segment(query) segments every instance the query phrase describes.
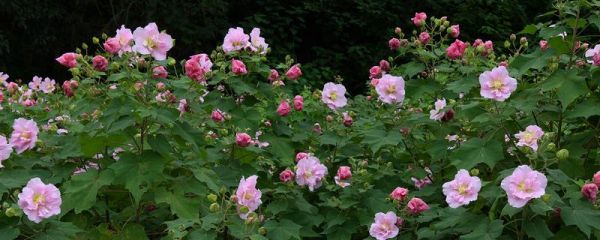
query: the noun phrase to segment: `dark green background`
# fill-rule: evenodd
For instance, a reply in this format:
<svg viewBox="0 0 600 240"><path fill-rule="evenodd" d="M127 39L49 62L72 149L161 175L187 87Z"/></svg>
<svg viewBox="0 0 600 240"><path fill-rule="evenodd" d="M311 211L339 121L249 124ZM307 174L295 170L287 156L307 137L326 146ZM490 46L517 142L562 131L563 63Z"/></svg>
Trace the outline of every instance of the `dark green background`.
<svg viewBox="0 0 600 240"><path fill-rule="evenodd" d="M0 10L0 71L9 73L12 80L21 79L25 82L30 80L34 75L51 77L61 81L68 78L68 72L53 60L62 53L73 50L83 42L91 43L91 37L106 33L112 36L120 25L124 24L132 29L154 21L176 39L176 45L168 55L181 59L196 53L209 52L221 42L229 27L242 26L249 31L252 26L260 27L268 43L273 47L272 60L283 60L283 56L290 54L303 64L303 70L307 79L316 84L332 80L334 75L342 75L350 92L357 93L364 89L370 67L388 54L387 41L393 34L394 27L399 26L409 32L414 28L409 21L416 11L425 11L430 16L447 16L451 22L461 24L461 39L471 41L476 38L491 39L499 47L510 33L520 31L524 25L536 21L535 17L551 9L551 0L464 0L417 0L413 1L385 0L350 0L346 1L318 0L295 1L287 0L230 0L226 1L206 0L139 0L67 0L63 1L25 0L2 0Z"/></svg>

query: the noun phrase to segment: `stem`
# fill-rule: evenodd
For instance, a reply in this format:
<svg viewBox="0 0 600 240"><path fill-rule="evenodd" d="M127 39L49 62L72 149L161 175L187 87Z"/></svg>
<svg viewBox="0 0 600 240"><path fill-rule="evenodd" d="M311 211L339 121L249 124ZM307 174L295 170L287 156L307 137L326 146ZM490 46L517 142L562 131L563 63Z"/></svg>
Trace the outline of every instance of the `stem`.
<svg viewBox="0 0 600 240"><path fill-rule="evenodd" d="M571 54L569 58L568 69L570 69L571 68L573 64L573 60L575 53L575 39L577 34L577 30L580 17L580 10L578 5L577 11L575 23L575 25L573 29L571 43L572 41L571 50Z"/></svg>

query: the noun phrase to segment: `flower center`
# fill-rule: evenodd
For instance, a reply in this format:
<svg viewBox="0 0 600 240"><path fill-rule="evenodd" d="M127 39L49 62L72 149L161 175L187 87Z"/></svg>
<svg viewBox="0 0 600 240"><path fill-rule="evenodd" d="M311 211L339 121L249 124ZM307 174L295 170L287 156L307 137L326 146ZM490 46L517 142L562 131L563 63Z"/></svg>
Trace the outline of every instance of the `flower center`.
<svg viewBox="0 0 600 240"><path fill-rule="evenodd" d="M533 139L533 134L529 132L526 132L524 135L524 140L527 142L531 142Z"/></svg>
<svg viewBox="0 0 600 240"><path fill-rule="evenodd" d="M337 93L335 92L331 92L329 97L330 99L335 101L337 98Z"/></svg>
<svg viewBox="0 0 600 240"><path fill-rule="evenodd" d="M28 141L31 140L31 134L32 136L31 132L27 131L26 131L22 133L21 132L20 139L24 141Z"/></svg>
<svg viewBox="0 0 600 240"><path fill-rule="evenodd" d="M35 194L34 194L33 198L33 202L37 205L41 204L40 203L45 201L45 199L44 195L37 193Z"/></svg>
<svg viewBox="0 0 600 240"><path fill-rule="evenodd" d="M502 81L499 79L494 79L492 82L492 88L495 90L500 90L503 86L504 85Z"/></svg>
<svg viewBox="0 0 600 240"><path fill-rule="evenodd" d="M386 91L388 94L392 94L396 92L396 86L394 85L389 85L386 89Z"/></svg>
<svg viewBox="0 0 600 240"><path fill-rule="evenodd" d="M244 195L244 199L247 200L249 200L253 198L253 194L249 192L246 192Z"/></svg>
<svg viewBox="0 0 600 240"><path fill-rule="evenodd" d="M146 38L145 42L144 40L144 45L150 49L154 49L156 46L156 44L152 38Z"/></svg>
<svg viewBox="0 0 600 240"><path fill-rule="evenodd" d="M527 188L525 182L523 181L518 184L518 189L524 192L528 192L531 190Z"/></svg>
<svg viewBox="0 0 600 240"><path fill-rule="evenodd" d="M467 188L469 188L465 185L463 184L459 186L458 191L460 195L465 195L467 191Z"/></svg>
<svg viewBox="0 0 600 240"><path fill-rule="evenodd" d="M313 173L312 175L312 171L306 171L304 175L304 178L307 179L311 177L312 177Z"/></svg>

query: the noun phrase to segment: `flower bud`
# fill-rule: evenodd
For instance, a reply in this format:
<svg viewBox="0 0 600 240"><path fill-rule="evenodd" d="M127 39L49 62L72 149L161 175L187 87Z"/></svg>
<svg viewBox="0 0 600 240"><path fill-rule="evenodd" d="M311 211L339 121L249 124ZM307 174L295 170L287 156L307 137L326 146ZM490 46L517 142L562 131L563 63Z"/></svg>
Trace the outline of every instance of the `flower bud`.
<svg viewBox="0 0 600 240"><path fill-rule="evenodd" d="M92 41L94 44L99 44L100 40L96 37L94 37L93 36Z"/></svg>
<svg viewBox="0 0 600 240"><path fill-rule="evenodd" d="M238 199L236 195L231 195L230 198L230 202L235 203L239 202L238 201Z"/></svg>
<svg viewBox="0 0 600 240"><path fill-rule="evenodd" d="M212 194L209 194L208 193L207 198L210 202L214 202L213 203L217 201L218 198L217 195L210 193Z"/></svg>
<svg viewBox="0 0 600 240"><path fill-rule="evenodd" d="M547 194L545 194L542 196L542 200L545 202L549 202L551 198L551 195Z"/></svg>
<svg viewBox="0 0 600 240"><path fill-rule="evenodd" d="M267 233L267 229L264 227L260 227L258 230L259 234L264 235L268 234Z"/></svg>
<svg viewBox="0 0 600 240"><path fill-rule="evenodd" d="M504 47L507 48L508 48L512 45L511 44L507 39L504 43Z"/></svg>
<svg viewBox="0 0 600 240"><path fill-rule="evenodd" d="M566 149L563 149L559 150L556 154L556 158L557 156L558 160L565 160L569 158L569 151Z"/></svg>
<svg viewBox="0 0 600 240"><path fill-rule="evenodd" d="M3 208L9 208L10 206L11 205L7 202L3 202L2 207Z"/></svg>
<svg viewBox="0 0 600 240"><path fill-rule="evenodd" d="M478 176L479 174L479 170L478 168L474 168L470 170L470 174L473 176Z"/></svg>
<svg viewBox="0 0 600 240"><path fill-rule="evenodd" d="M22 214L21 210L17 208L10 207L5 210L5 215L8 217L20 217Z"/></svg>
<svg viewBox="0 0 600 240"><path fill-rule="evenodd" d="M511 42L512 41L516 40L516 35L515 34L511 34L509 38L510 38Z"/></svg>
<svg viewBox="0 0 600 240"><path fill-rule="evenodd" d="M104 40L108 38L108 35L106 33L102 33L101 37L103 38L101 39L105 39Z"/></svg>
<svg viewBox="0 0 600 240"><path fill-rule="evenodd" d="M169 57L167 61L167 64L171 66L175 65L176 64L176 60L174 58L170 57Z"/></svg>
<svg viewBox="0 0 600 240"><path fill-rule="evenodd" d="M329 115L326 116L326 121L328 122L332 122L333 120L333 116Z"/></svg>
<svg viewBox="0 0 600 240"><path fill-rule="evenodd" d="M212 203L209 208L210 212L216 212L220 210L220 205L217 203Z"/></svg>
<svg viewBox="0 0 600 240"><path fill-rule="evenodd" d="M555 151L556 149L556 145L553 143L549 143L547 146L547 150L550 151Z"/></svg>

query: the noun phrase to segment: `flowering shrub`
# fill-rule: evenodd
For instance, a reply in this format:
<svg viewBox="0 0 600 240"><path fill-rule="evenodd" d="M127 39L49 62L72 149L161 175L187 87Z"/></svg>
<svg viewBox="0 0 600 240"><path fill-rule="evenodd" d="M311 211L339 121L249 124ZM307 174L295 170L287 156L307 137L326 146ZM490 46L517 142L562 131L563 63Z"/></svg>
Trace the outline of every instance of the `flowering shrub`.
<svg viewBox="0 0 600 240"><path fill-rule="evenodd" d="M197 53L179 62L167 56L174 43L170 35L153 23L132 30L122 26L113 37L94 38L95 47L86 46L55 59L74 75L59 88L54 80L36 77L27 85L10 81L2 74L0 130L0 190L2 205L0 232L5 238L88 239L299 239L303 238L362 239L370 236L376 239L510 239L587 238L600 233L600 213L596 208L600 172L595 174L600 151L598 78L600 53L581 32L589 23L599 28L598 15L583 18L590 11L583 6L559 6L560 23L529 25L521 34L540 39L539 47L524 37L511 36L505 43L505 55L494 49L492 42L460 40L460 27L445 18L428 18L425 13L416 13L410 22L415 31L410 36L398 27L388 45L393 54L365 72L371 91L365 96L348 97L341 78L325 84L321 91L298 86L303 68L289 57L282 63L267 61L269 46L256 27L248 36L242 28L230 28L221 47L210 53Z"/></svg>

